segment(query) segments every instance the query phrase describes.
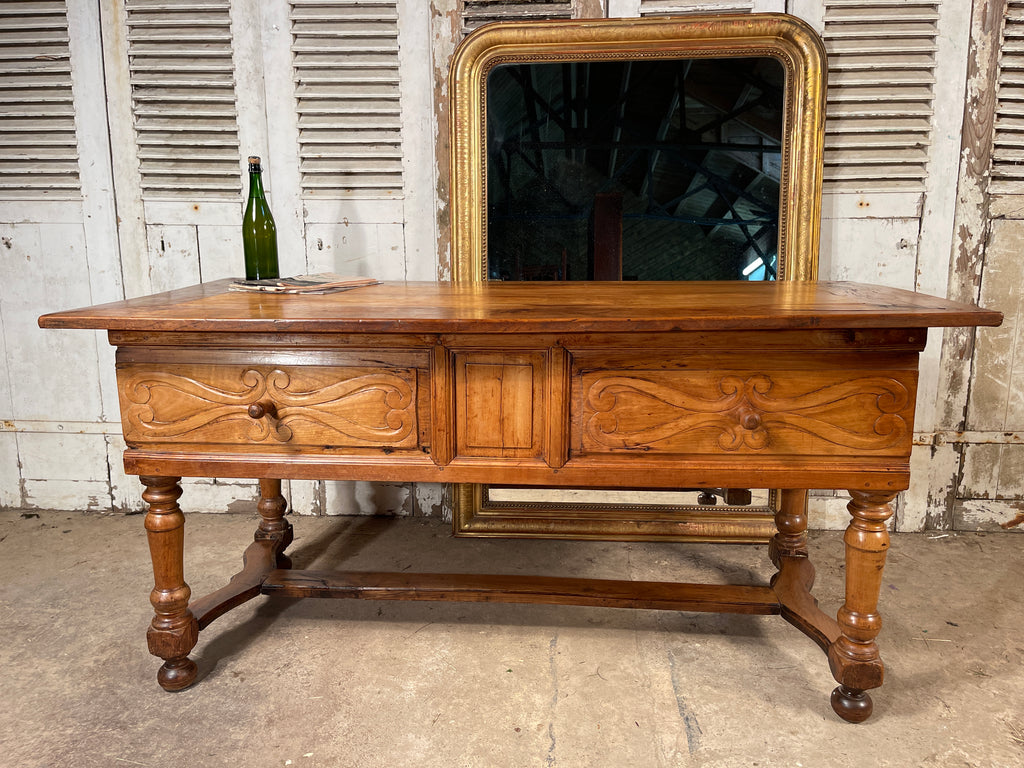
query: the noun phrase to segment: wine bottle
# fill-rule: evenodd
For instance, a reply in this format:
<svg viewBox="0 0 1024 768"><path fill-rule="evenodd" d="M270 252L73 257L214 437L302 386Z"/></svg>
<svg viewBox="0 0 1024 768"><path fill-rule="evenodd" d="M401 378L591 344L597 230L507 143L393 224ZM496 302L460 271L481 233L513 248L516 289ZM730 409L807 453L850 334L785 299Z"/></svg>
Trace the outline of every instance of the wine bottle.
<svg viewBox="0 0 1024 768"><path fill-rule="evenodd" d="M276 232L276 226L264 193L261 174L262 170L259 157L251 155L248 159L249 165L249 196L243 219L242 230L246 280L273 278L279 278Z"/></svg>

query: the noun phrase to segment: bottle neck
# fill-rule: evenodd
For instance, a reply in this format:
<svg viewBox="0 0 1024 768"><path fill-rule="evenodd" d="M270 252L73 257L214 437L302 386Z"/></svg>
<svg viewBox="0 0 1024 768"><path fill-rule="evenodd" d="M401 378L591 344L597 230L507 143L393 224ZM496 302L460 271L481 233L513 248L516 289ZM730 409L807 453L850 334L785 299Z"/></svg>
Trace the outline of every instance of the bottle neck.
<svg viewBox="0 0 1024 768"><path fill-rule="evenodd" d="M250 171L249 176L249 199L264 199L264 192L261 171Z"/></svg>

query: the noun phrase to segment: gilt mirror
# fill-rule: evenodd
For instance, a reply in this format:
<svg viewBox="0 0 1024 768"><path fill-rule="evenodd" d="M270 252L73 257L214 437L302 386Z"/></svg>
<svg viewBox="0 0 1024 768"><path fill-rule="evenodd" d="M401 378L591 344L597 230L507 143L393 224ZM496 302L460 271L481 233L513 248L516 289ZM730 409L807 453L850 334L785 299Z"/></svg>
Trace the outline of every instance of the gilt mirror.
<svg viewBox="0 0 1024 768"><path fill-rule="evenodd" d="M825 67L821 41L801 20L780 14L500 23L480 28L461 43L451 66L452 279L457 280L803 280L816 278L821 188ZM459 485L454 495L456 533L483 535L525 535L761 541L772 535L777 493L768 489L706 488L654 493Z"/></svg>

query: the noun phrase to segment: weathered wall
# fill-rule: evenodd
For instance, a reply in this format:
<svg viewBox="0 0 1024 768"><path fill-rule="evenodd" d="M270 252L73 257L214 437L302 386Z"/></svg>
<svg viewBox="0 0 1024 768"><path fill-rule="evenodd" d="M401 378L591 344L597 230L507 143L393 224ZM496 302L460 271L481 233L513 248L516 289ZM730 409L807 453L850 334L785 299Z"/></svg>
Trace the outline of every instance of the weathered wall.
<svg viewBox="0 0 1024 768"><path fill-rule="evenodd" d="M1003 329L932 334L924 357L912 488L900 501L896 522L900 529L993 528L1012 521L1021 509L1024 411L1018 392L1017 319L1021 291L1024 206L1010 188L991 198L988 178L1006 0L907 2L898 11L914 14L911 25L883 16L894 6L873 0L855 4L812 0L722 0L712 7L732 11L790 11L823 32L836 61L870 61L878 44L908 50L901 31L910 28L922 75L905 95L857 84L855 69L831 72L830 126L912 118L926 139L883 161L845 139L854 129L830 133L822 227L821 277L879 283L982 302L1008 314ZM62 200L41 192L21 199L0 189L0 358L0 506L131 511L142 506L137 481L123 475L112 353L101 333L38 331L34 319L43 312L116 299L238 273L240 196L212 200L154 196L143 178L137 134L141 114L123 3L67 0L67 46L74 101L65 105L77 139L80 186ZM266 157L268 190L282 237L282 268L288 272L333 270L391 278L429 279L449 277L447 62L466 25L462 0L397 1L397 85L400 97L403 189L399 195L319 194L308 189L308 165L297 149L308 121L321 119L302 105L309 95L293 73L292 4L231 0L229 54L235 86L234 126L242 155L254 152ZM419 515L443 508L443 487L296 482L285 486L296 512L384 511ZM563 12L578 17L689 12L709 4L660 0L565 0ZM254 483L200 479L187 487L189 509L216 511L243 508L255 495ZM814 525L845 525L845 499L828 493L811 500ZM0 32L44 45L16 27ZM893 36L860 35L857 29L889 29ZM364 93L337 101L357 103Z"/></svg>

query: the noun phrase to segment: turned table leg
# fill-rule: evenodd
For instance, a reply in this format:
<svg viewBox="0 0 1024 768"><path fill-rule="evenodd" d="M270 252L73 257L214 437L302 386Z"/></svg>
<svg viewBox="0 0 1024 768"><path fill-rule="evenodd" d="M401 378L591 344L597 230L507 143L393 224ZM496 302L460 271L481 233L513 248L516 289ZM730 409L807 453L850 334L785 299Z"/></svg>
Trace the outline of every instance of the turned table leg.
<svg viewBox="0 0 1024 768"><path fill-rule="evenodd" d="M806 510L808 492L804 490L785 489L780 492L780 507L774 518L778 531L769 544L769 555L776 567L781 567L781 557L804 557L808 556L807 541L807 530L808 522Z"/></svg>
<svg viewBox="0 0 1024 768"><path fill-rule="evenodd" d="M196 678L197 666L188 656L198 640L198 622L189 609L190 589L184 579L183 553L184 543L184 516L177 502L182 492L178 477L140 477L141 482L147 487L142 496L148 507L145 523L153 567L155 584L150 600L156 612L147 634L148 645L151 653L165 660L157 675L158 682L165 690L176 691L188 687Z"/></svg>
<svg viewBox="0 0 1024 768"><path fill-rule="evenodd" d="M293 531L291 523L286 520L287 503L281 492L281 479L264 479L259 481L261 497L257 507L261 518L255 536L255 541L268 540L275 540L279 542L276 557L277 568L288 569L292 567L291 559L283 552L293 541Z"/></svg>
<svg viewBox="0 0 1024 768"><path fill-rule="evenodd" d="M893 511L890 504L896 493L851 491L852 499L848 506L852 519L844 538L846 549L846 578L845 601L837 616L842 634L829 648L828 657L834 677L840 684L833 692L831 702L836 713L848 722L862 722L870 716L873 704L866 690L881 686L883 679L883 667L875 639L881 629L882 621L877 609L884 565L890 541L886 523Z"/></svg>

